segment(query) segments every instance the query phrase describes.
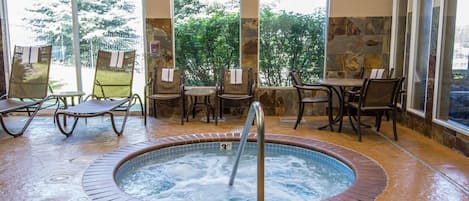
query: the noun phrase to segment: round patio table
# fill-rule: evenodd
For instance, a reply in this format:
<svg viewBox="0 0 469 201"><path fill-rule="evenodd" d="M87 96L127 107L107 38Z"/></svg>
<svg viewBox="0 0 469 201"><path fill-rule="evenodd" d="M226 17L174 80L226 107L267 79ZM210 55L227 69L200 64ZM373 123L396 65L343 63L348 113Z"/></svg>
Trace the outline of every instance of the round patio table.
<svg viewBox="0 0 469 201"><path fill-rule="evenodd" d="M339 122L339 132L341 132L342 126L342 119L344 115L345 101L345 90L346 88L357 87L362 87L363 85L364 79L357 79L337 78L328 78L330 79L326 79L320 80L317 82L332 89L336 94L338 98L339 102L339 110L334 122L335 123ZM338 87L339 91L337 89Z"/></svg>
<svg viewBox="0 0 469 201"><path fill-rule="evenodd" d="M188 112L186 116L186 120L188 123L189 119L188 117L190 112L192 112L192 118L195 118L195 108L199 105L204 105L206 110L206 119L208 124L210 121L210 112L213 112L213 116L215 115L214 112L215 113L214 109L210 102L210 96L214 94L215 94L215 90L210 88L192 88L185 92L185 95L190 97L191 102L190 105ZM203 102L199 102L198 97L203 98Z"/></svg>

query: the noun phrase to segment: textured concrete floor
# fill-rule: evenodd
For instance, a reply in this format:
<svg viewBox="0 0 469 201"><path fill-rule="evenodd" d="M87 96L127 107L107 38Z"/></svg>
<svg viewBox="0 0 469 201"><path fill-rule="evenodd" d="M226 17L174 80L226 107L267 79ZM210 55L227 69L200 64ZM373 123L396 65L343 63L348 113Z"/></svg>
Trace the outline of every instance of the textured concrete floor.
<svg viewBox="0 0 469 201"><path fill-rule="evenodd" d="M87 123L81 121L76 131L71 137L67 138L59 132L50 116L40 116L35 119L30 127L22 137L12 138L0 129L0 200L56 200L60 201L71 200L90 200L81 187L82 176L87 167L96 159L105 153L127 145L145 141L153 141L164 137L197 133L211 133L240 131L244 123L240 117L230 117L224 122L217 126L198 121L192 120L184 125L180 125L178 119L159 119L149 118L149 123L145 128L142 117L134 116L130 117L124 134L118 137L113 133L109 119L100 117L89 119ZM378 200L441 200L462 201L469 200L469 159L413 131L403 127L398 126L399 142L392 141L392 130L391 123L383 121L382 132L378 133L369 129L365 129L362 143L358 142L350 128L346 128L343 133L320 131L315 129L326 122L325 118L306 117L306 121L301 124L297 130L292 129L294 123L281 123L278 117L268 116L266 120L266 133L309 138L336 144L363 154L380 164L385 169L388 179L388 184L384 192L379 196ZM8 117L8 123L14 125L24 122L24 118L16 117Z"/></svg>

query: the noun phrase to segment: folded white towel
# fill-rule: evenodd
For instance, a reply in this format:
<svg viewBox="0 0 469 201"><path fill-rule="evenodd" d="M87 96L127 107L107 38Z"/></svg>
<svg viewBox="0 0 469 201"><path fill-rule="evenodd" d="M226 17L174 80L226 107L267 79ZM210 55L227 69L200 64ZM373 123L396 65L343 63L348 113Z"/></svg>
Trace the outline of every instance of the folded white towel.
<svg viewBox="0 0 469 201"><path fill-rule="evenodd" d="M381 79L385 77L383 77L384 75L384 71L386 70L382 69L378 69L377 76L376 77L377 79Z"/></svg>
<svg viewBox="0 0 469 201"><path fill-rule="evenodd" d="M230 69L230 84L242 84L242 69Z"/></svg>
<svg viewBox="0 0 469 201"><path fill-rule="evenodd" d="M110 65L108 66L113 67L122 68L123 64L124 54L125 53L120 51L118 52L112 52L111 54Z"/></svg>
<svg viewBox="0 0 469 201"><path fill-rule="evenodd" d="M22 57L22 64L29 64L30 51L30 47L25 47L23 48Z"/></svg>
<svg viewBox="0 0 469 201"><path fill-rule="evenodd" d="M39 48L37 47L31 47L31 49L29 63L34 64L32 63L36 63L38 62L39 54Z"/></svg>
<svg viewBox="0 0 469 201"><path fill-rule="evenodd" d="M22 64L31 64L36 63L38 62L39 54L39 48L37 47L24 47L23 49L22 60Z"/></svg>
<svg viewBox="0 0 469 201"><path fill-rule="evenodd" d="M172 68L163 68L162 71L162 75L161 80L165 82L173 82L174 73L174 69Z"/></svg>

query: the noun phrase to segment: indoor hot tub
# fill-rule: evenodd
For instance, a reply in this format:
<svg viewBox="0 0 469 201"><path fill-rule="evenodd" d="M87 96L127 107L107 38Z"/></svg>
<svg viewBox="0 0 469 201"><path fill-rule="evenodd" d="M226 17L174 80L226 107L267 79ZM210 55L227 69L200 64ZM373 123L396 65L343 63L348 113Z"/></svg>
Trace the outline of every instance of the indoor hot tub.
<svg viewBox="0 0 469 201"><path fill-rule="evenodd" d="M162 139L155 142L142 143L123 148L110 153L95 161L86 171L83 180L84 189L92 199L104 198L107 200L120 198L142 200L166 200L170 201L187 200L256 200L256 146L256 135L250 135L239 165L238 173L234 185L230 186L228 183L239 143L240 133L226 133L222 134L196 134ZM375 199L384 189L386 185L386 176L382 168L377 164L363 155L336 145L308 139L276 135L265 135L265 186L264 190L265 200L334 200L338 199L369 200Z"/></svg>

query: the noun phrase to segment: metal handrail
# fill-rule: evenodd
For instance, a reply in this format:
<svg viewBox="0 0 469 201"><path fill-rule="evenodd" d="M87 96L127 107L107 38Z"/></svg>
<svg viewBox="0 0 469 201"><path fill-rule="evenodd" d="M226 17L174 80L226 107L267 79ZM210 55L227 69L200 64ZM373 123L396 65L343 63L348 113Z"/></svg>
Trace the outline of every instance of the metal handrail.
<svg viewBox="0 0 469 201"><path fill-rule="evenodd" d="M232 173L230 178L229 185L232 186L237 172L239 161L243 151L244 151L244 147L247 141L248 135L254 119L254 115L256 115L257 139L258 150L257 159L257 201L264 201L264 159L265 155L264 153L265 141L264 118L264 113L261 105L258 101L254 101L251 105L249 111L247 119L241 136L240 143L238 149L235 163L233 167Z"/></svg>

